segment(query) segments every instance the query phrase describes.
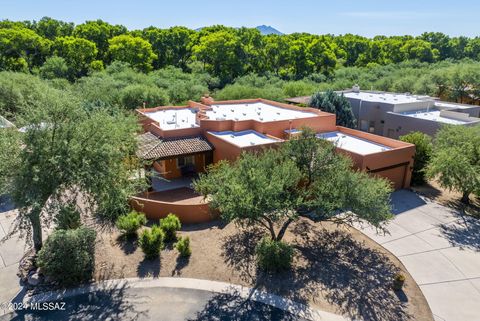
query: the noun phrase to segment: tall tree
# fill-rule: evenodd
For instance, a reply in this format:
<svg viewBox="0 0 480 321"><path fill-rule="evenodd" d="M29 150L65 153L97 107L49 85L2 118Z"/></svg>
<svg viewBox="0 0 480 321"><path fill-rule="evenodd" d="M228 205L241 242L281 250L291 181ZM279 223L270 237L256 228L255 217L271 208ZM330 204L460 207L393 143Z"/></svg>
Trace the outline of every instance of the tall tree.
<svg viewBox="0 0 480 321"><path fill-rule="evenodd" d="M43 37L48 39L53 40L58 37L63 37L70 36L72 33L74 28L74 24L50 18L51 17L43 17L42 19L34 23L33 28L39 35Z"/></svg>
<svg viewBox="0 0 480 321"><path fill-rule="evenodd" d="M97 49L95 43L85 39L68 36L66 37L59 37L54 40L53 50L56 56L64 58L69 68L70 79L73 80L79 77L85 76L89 70L91 64L95 59L97 55Z"/></svg>
<svg viewBox="0 0 480 321"><path fill-rule="evenodd" d="M225 220L236 222L242 225L263 227L274 241L281 241L290 224L298 219L299 211L314 212L318 220L333 220L341 222L350 222L361 218L378 227L391 216L389 201L390 184L382 179L370 177L365 173L352 171L350 159L335 153L335 147L328 142L317 138L310 130L304 129L301 137L285 143L280 149L268 150L258 153L245 153L233 164L222 162L215 166L207 174L203 174L193 183L196 190L210 199L212 207L218 209ZM336 215L342 211L346 211L343 216Z"/></svg>
<svg viewBox="0 0 480 321"><path fill-rule="evenodd" d="M127 29L121 25L112 25L108 23L101 20L97 20L93 21L87 21L84 23L76 26L73 32L73 36L86 39L91 41L95 43L98 50L98 59L102 60L105 62L109 62L107 54L108 49L109 45L109 39L126 33Z"/></svg>
<svg viewBox="0 0 480 321"><path fill-rule="evenodd" d="M462 195L461 201L466 204L470 203L469 195L480 191L480 126L474 126L470 127L464 126L456 126L450 125L442 128L435 137L431 159L427 169L428 176L433 179L437 179L441 186L450 190L459 191Z"/></svg>
<svg viewBox="0 0 480 321"><path fill-rule="evenodd" d="M44 94L49 98L32 104L31 109L25 112L23 122L26 126L14 150L1 150L1 158L5 158L5 154L18 155L16 163L7 162L0 165L2 176L0 186L7 187L4 191L10 194L19 209L19 228L31 232L34 246L37 251L41 248L43 242L42 235L42 226L48 225L62 207L68 204L74 204L81 195L85 212L93 213L103 218L114 218L128 209L127 199L136 191L137 181L132 179L132 171L137 163L126 161L135 153L137 125L135 118L118 113L109 114L101 110L85 111L80 105L76 98L70 94L50 89ZM11 138L4 131L0 131L1 146Z"/></svg>
<svg viewBox="0 0 480 321"><path fill-rule="evenodd" d="M152 71L152 63L156 57L153 52L151 44L147 41L139 37L135 37L128 35L120 35L109 40L110 47L108 51L113 61L114 60L121 61L129 63L132 67L140 71L147 72Z"/></svg>
<svg viewBox="0 0 480 321"><path fill-rule="evenodd" d="M337 125L352 128L356 127L356 120L352 110L350 102L341 94L340 95L330 90L324 92L318 92L313 95L312 96L309 103L310 107L314 107L323 111L332 113L336 114L336 121Z"/></svg>

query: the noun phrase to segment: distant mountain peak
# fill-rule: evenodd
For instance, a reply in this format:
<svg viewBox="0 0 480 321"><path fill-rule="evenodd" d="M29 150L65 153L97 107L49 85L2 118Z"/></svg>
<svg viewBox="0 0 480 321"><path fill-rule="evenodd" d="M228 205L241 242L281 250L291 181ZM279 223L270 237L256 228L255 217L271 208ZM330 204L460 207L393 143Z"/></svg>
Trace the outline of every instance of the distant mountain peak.
<svg viewBox="0 0 480 321"><path fill-rule="evenodd" d="M276 34L277 35L283 35L283 33L274 28L270 26L264 25L259 25L261 26L257 26L256 29L259 30L262 35Z"/></svg>

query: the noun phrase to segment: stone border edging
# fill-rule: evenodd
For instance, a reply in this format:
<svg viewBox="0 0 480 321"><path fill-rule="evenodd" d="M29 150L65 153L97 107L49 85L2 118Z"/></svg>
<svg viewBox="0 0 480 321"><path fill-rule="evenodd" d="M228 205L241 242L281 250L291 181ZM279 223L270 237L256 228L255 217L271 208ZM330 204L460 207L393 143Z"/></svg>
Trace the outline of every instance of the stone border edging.
<svg viewBox="0 0 480 321"><path fill-rule="evenodd" d="M198 279L186 278L161 277L156 279L148 278L132 278L108 280L83 286L73 289L68 289L61 291L53 291L37 294L24 298L23 303L39 303L58 300L105 289L115 289L116 287L145 288L161 287L172 288L193 289L220 293L237 295L243 298L268 305L287 312L296 316L314 321L350 321L350 319L332 313L314 309L308 306L277 295L247 287L223 282Z"/></svg>

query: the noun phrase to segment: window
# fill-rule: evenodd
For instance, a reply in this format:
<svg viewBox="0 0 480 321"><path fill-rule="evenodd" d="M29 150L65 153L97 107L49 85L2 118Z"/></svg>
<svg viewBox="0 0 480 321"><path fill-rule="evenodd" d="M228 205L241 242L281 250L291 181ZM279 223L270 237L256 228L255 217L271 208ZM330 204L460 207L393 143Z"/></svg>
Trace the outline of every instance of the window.
<svg viewBox="0 0 480 321"><path fill-rule="evenodd" d="M177 159L177 167L180 168L189 165L193 165L194 163L194 156L192 155L188 156L179 156Z"/></svg>
<svg viewBox="0 0 480 321"><path fill-rule="evenodd" d="M374 133L375 131L375 121L370 121L369 126L369 131L370 133Z"/></svg>
<svg viewBox="0 0 480 321"><path fill-rule="evenodd" d="M387 137L392 138L394 138L394 131L395 133L394 129L388 129Z"/></svg>
<svg viewBox="0 0 480 321"><path fill-rule="evenodd" d="M360 123L360 129L363 131L367 131L368 129L368 121L364 120L361 120Z"/></svg>

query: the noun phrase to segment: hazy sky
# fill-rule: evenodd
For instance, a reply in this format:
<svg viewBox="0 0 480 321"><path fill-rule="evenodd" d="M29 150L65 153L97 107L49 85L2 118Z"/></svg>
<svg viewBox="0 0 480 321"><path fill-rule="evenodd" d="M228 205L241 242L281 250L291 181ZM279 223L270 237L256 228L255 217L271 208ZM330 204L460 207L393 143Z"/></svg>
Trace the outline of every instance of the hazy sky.
<svg viewBox="0 0 480 321"><path fill-rule="evenodd" d="M473 36L480 35L480 1L470 0L398 0L394 1L386 0L307 0L303 1L267 0L208 1L172 0L167 1L155 0L33 0L0 0L0 19L21 20L37 20L45 16L77 23L99 18L112 23L125 25L130 29L142 28L152 25L163 28L178 25L194 28L216 24L222 24L235 27L243 26L252 27L263 24L270 25L284 33L307 32L319 34L330 33L337 34L352 33L370 36L381 34L385 35L420 34L425 31L440 31L450 35L460 35Z"/></svg>

